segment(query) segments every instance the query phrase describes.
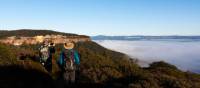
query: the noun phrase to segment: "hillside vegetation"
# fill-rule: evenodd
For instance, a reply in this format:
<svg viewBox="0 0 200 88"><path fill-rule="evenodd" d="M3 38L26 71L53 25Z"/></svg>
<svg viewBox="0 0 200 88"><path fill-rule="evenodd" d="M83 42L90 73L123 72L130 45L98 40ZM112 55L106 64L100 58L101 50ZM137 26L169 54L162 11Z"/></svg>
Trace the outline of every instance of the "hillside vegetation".
<svg viewBox="0 0 200 88"><path fill-rule="evenodd" d="M76 44L76 48L81 55L81 62L79 75L78 82L77 86L87 88L89 84L91 88L96 86L110 88L140 88L200 88L200 75L188 72L183 72L178 69L174 66L163 62L157 62L153 63L147 68L142 68L137 65L134 61L129 60L129 58L124 54L108 50L104 48L93 42L84 42ZM58 82L59 76L59 69L55 61L54 63L53 70L53 74L49 75L45 69L37 62L37 50L38 45L32 46L26 46L26 45L19 47L11 46L0 44L0 50L1 52L0 57L1 69L0 73L1 79L0 88L6 88L4 87L10 88L14 86L20 87L29 87L28 84L31 85L34 83L34 86L31 88L44 88L48 86L55 88ZM57 45L57 52L54 59L58 58L59 51L63 49L61 45ZM21 61L19 57L22 53L27 56ZM25 48L26 52L23 52Z"/></svg>
<svg viewBox="0 0 200 88"><path fill-rule="evenodd" d="M176 67L167 63L163 62L155 62L151 64L148 68L143 68L137 65L136 62L125 55L121 53L109 50L103 47L92 41L86 42L78 42L74 48L79 52L81 59L80 69L77 74L77 84L72 87L81 88L200 88L200 75L194 73L188 72L184 72L180 70ZM38 61L38 49L40 45L30 45L14 46L10 45L0 44L0 88L59 88L59 85L63 82L60 82L60 71L59 67L56 62L59 57L60 51L64 48L61 44L56 46L56 52L53 63L53 73L49 74Z"/></svg>

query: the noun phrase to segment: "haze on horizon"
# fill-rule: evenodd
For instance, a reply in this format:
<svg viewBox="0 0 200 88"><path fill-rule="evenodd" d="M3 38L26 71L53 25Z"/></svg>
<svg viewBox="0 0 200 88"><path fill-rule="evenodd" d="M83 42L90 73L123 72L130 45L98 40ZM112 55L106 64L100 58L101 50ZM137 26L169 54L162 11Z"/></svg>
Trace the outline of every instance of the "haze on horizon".
<svg viewBox="0 0 200 88"><path fill-rule="evenodd" d="M0 30L33 29L47 29L64 32L89 35L91 36L96 35L200 35L200 1L198 0L0 0L0 12L1 10L0 19Z"/></svg>

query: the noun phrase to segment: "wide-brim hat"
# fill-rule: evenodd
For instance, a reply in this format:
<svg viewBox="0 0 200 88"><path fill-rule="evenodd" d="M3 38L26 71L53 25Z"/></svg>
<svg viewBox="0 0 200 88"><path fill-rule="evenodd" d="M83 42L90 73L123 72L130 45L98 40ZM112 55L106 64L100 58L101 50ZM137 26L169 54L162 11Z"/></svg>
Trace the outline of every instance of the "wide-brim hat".
<svg viewBox="0 0 200 88"><path fill-rule="evenodd" d="M64 46L65 49L73 49L75 45L73 44L75 43L70 42L69 43L65 43Z"/></svg>

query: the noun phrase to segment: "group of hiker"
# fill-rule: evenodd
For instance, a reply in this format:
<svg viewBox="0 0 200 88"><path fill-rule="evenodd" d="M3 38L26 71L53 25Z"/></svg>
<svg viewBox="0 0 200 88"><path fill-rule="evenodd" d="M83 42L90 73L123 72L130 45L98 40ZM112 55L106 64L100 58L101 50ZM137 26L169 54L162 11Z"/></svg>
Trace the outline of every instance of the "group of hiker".
<svg viewBox="0 0 200 88"><path fill-rule="evenodd" d="M63 44L63 48L60 52L60 55L57 61L59 67L60 67L62 75L62 77L64 80L65 84L74 84L76 80L75 81L77 67L79 66L80 62L80 58L78 53L74 48L75 44L72 42L67 42ZM54 55L56 51L55 46L56 45L52 42L46 41L45 40L39 49L39 52L40 62L50 74L52 73L52 69L53 61L55 61L55 59Z"/></svg>

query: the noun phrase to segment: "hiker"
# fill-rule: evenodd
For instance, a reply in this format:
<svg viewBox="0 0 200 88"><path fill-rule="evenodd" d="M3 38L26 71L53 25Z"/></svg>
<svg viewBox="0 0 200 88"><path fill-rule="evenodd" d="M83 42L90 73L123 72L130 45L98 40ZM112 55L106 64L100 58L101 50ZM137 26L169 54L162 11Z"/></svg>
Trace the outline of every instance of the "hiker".
<svg viewBox="0 0 200 88"><path fill-rule="evenodd" d="M42 45L39 49L39 51L40 63L44 66L46 62L49 57L49 47L48 46L49 44L47 40L45 40Z"/></svg>
<svg viewBox="0 0 200 88"><path fill-rule="evenodd" d="M80 59L77 51L73 49L74 47L74 43L70 42L64 44L64 48L61 52L59 60L59 63L58 63L62 71L62 76L66 85L69 84L74 84L76 80L75 81L76 71L80 63Z"/></svg>
<svg viewBox="0 0 200 88"><path fill-rule="evenodd" d="M42 46L40 48L40 61L45 68L49 73L52 73L52 61L53 55L55 52L55 47L54 43L52 43L48 44L50 43L46 40L47 41L44 41Z"/></svg>

